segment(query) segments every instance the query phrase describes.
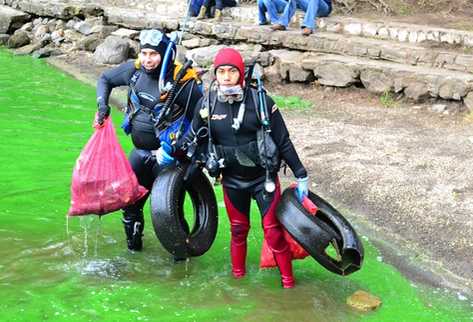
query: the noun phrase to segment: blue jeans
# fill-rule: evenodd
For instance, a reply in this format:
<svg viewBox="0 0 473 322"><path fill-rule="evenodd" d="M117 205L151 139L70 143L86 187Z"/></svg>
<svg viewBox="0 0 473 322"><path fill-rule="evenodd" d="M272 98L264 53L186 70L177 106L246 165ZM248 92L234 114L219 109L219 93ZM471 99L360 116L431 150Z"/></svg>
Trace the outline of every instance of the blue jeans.
<svg viewBox="0 0 473 322"><path fill-rule="evenodd" d="M277 23L279 19L279 14L282 14L288 3L287 0L257 0L258 10L258 16L259 24L263 24L267 23L266 13L268 13L269 18L271 23Z"/></svg>
<svg viewBox="0 0 473 322"><path fill-rule="evenodd" d="M330 13L330 8L328 4L323 0L289 0L289 2L285 8L283 13L280 17L278 23L287 27L290 21L295 13L296 9L302 9L305 13L302 28L306 27L313 30L315 29L315 19L318 17L327 17Z"/></svg>
<svg viewBox="0 0 473 322"><path fill-rule="evenodd" d="M195 17L199 14L200 9L204 1L205 0L190 0L190 16Z"/></svg>
<svg viewBox="0 0 473 322"><path fill-rule="evenodd" d="M198 16L200 10L202 5L206 6L207 10L207 16L210 17L211 15L211 8L213 5L217 9L221 10L226 7L233 7L237 5L236 1L234 0L190 0L190 16L194 17Z"/></svg>
<svg viewBox="0 0 473 322"><path fill-rule="evenodd" d="M204 0L204 1L203 5L209 8L213 6L215 6L216 9L221 10L227 7L235 7L237 4L235 0Z"/></svg>

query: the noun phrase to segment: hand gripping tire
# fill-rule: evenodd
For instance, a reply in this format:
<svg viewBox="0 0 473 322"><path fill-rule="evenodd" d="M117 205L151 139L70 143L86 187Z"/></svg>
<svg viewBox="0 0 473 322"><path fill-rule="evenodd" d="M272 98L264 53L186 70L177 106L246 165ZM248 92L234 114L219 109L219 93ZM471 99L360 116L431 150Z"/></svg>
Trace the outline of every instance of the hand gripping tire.
<svg viewBox="0 0 473 322"><path fill-rule="evenodd" d="M161 171L154 182L151 194L151 210L153 226L157 237L163 247L177 259L184 259L190 257L203 255L211 246L216 236L218 224L218 208L213 188L205 175L200 171L196 171L194 175L184 182L184 176L187 165L168 167ZM190 211L184 209L184 203L186 191L192 202L193 213L195 220L194 226L190 227L184 217L184 211Z"/></svg>
<svg viewBox="0 0 473 322"><path fill-rule="evenodd" d="M277 209L277 216L280 222L289 233L313 258L329 271L341 275L348 275L360 269L363 261L364 253L363 247L355 231L347 220L334 208L327 202L312 192L309 192L309 198L318 208L316 215L311 215L298 201L295 194L294 188L287 188L283 193L282 198ZM337 253L335 257L328 254L327 249L331 244Z"/></svg>

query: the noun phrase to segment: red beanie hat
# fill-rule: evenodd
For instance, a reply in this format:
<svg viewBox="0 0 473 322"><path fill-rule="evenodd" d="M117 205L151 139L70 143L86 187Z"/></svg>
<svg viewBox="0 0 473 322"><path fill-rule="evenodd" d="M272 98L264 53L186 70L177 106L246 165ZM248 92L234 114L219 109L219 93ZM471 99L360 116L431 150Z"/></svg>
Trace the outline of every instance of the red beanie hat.
<svg viewBox="0 0 473 322"><path fill-rule="evenodd" d="M243 86L245 72L245 68L243 60L240 52L232 48L228 47L219 50L214 59L213 66L214 64L214 72L216 72L217 68L221 66L232 66L238 69L240 74L240 78L238 83Z"/></svg>

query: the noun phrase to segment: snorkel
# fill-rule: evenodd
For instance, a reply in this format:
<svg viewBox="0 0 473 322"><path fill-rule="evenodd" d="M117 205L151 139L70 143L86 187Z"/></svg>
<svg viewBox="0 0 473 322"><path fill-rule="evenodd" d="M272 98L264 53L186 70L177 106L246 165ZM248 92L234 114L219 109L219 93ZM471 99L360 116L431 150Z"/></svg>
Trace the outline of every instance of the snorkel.
<svg viewBox="0 0 473 322"><path fill-rule="evenodd" d="M159 77L159 90L161 94L169 90L172 85L167 83L166 82L166 77L168 73L169 68L175 60L177 53L177 45L181 44L183 34L186 30L188 26L188 22L190 17L191 1L188 1L187 9L185 18L183 23L178 25L183 28L181 31L176 31L171 33L170 40L167 47L162 61L162 65Z"/></svg>

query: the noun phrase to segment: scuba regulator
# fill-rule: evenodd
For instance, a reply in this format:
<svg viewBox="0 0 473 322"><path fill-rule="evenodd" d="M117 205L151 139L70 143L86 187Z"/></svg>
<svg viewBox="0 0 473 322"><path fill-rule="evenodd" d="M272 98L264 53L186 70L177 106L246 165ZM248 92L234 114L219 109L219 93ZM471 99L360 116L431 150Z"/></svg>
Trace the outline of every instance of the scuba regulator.
<svg viewBox="0 0 473 322"><path fill-rule="evenodd" d="M217 96L216 94L213 101L211 105L210 90L207 99L207 107L209 110L207 117L208 141L208 151L207 158L205 162L205 166L210 176L214 177L218 177L220 173L220 169L224 167L224 159L222 158L219 159L217 154L215 145L213 143L211 132L211 128L210 124L212 107L215 106ZM215 84L215 80L210 84L209 88L212 89L213 85Z"/></svg>
<svg viewBox="0 0 473 322"><path fill-rule="evenodd" d="M218 161L216 154L214 153L209 153L209 155L206 161L205 166L208 172L211 177L218 177L218 176L220 173L220 168L222 163Z"/></svg>

